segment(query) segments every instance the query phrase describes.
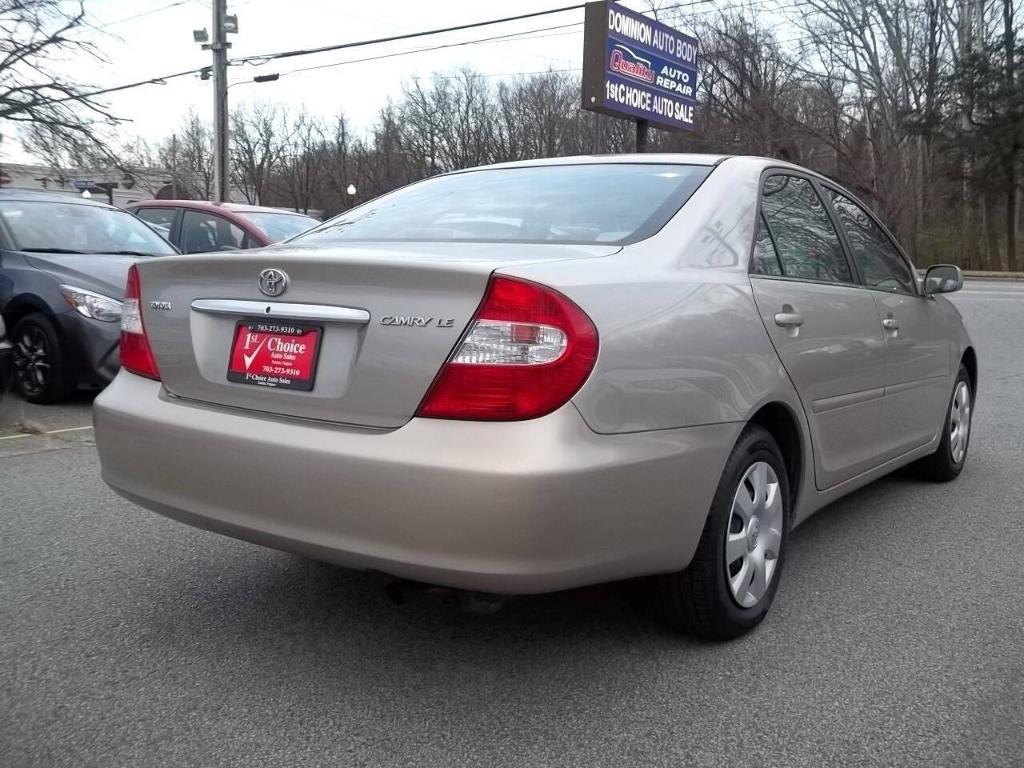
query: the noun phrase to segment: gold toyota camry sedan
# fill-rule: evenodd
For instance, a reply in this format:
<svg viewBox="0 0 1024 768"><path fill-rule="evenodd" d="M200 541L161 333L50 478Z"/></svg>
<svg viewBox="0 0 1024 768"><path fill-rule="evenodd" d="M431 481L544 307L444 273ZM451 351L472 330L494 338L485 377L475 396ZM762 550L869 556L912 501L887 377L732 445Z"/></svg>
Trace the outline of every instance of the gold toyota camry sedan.
<svg viewBox="0 0 1024 768"><path fill-rule="evenodd" d="M502 595L548 591L648 575L669 620L707 639L729 639L751 629L765 617L781 580L789 532L821 507L903 465L914 463L930 479L953 480L966 461L977 378L977 357L957 309L943 296L963 283L956 266L932 266L922 278L879 219L846 189L800 167L765 158L657 154L557 159L478 168L427 179L355 208L283 244L255 251L152 259L131 268L123 310L120 373L95 403L95 432L105 481L121 495L153 511L202 528L351 567L458 590Z"/></svg>

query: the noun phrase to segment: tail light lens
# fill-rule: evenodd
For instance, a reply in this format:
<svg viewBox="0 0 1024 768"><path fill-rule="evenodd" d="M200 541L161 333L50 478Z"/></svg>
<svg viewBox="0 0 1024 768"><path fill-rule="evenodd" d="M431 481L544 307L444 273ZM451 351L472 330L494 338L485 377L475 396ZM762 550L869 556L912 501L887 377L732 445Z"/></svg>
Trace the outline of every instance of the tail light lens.
<svg viewBox="0 0 1024 768"><path fill-rule="evenodd" d="M156 380L160 379L159 373L146 333L141 312L141 286L136 266L132 265L129 269L127 284L121 319L120 359L123 367L130 372Z"/></svg>
<svg viewBox="0 0 1024 768"><path fill-rule="evenodd" d="M575 303L553 289L532 282L501 276L492 276L482 303L458 348L442 369L418 410L417 415L422 417L469 420L525 420L545 415L564 405L580 388L592 370L598 354L598 334L593 322Z"/></svg>

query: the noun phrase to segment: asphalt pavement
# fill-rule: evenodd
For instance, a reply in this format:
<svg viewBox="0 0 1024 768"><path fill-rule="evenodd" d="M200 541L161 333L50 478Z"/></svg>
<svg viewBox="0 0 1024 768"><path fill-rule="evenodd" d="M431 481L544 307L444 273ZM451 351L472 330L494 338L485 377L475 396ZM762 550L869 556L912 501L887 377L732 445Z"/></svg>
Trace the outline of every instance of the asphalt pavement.
<svg viewBox="0 0 1024 768"><path fill-rule="evenodd" d="M71 405L48 410L5 399L0 420L0 766L446 766L1021 766L1024 758L1024 283L973 283L955 296L977 344L981 385L967 469L952 485L929 484L901 472L828 507L795 532L776 604L759 630L729 645L701 645L662 626L643 601L643 584L634 582L514 600L496 615L464 614L419 595L398 606L385 599L382 577L348 571L191 529L137 508L108 491L98 477L87 395Z"/></svg>

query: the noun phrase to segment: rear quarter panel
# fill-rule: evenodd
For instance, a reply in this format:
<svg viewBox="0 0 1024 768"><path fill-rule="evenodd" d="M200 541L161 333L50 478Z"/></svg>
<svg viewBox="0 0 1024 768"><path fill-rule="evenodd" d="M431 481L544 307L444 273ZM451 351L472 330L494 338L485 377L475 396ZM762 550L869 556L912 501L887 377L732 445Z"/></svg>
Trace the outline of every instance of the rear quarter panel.
<svg viewBox="0 0 1024 768"><path fill-rule="evenodd" d="M554 286L578 303L596 323L600 338L599 357L591 377L572 401L595 432L612 434L745 421L765 402L784 401L799 413L799 400L771 344L754 304L747 267L754 230L760 163L736 158L717 167L684 207L659 233L604 259L584 263L556 262L500 270Z"/></svg>

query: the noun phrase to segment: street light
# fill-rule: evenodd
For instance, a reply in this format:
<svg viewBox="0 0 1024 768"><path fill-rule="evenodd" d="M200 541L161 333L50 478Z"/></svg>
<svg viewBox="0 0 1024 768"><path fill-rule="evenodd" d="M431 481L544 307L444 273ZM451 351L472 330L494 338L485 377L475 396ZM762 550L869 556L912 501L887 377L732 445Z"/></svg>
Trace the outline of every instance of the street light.
<svg viewBox="0 0 1024 768"><path fill-rule="evenodd" d="M348 195L353 197L357 194L357 190L354 184L349 184L346 190Z"/></svg>

